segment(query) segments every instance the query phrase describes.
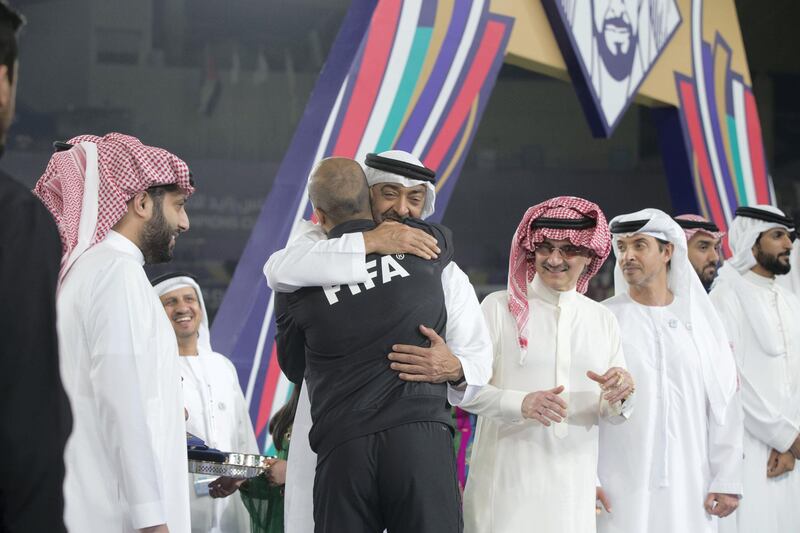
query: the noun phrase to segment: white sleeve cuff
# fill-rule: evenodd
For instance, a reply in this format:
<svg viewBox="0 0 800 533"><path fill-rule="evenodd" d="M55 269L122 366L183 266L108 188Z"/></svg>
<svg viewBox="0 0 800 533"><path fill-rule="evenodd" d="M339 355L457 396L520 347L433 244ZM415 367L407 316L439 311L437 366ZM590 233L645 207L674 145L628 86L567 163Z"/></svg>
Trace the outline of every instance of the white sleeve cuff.
<svg viewBox="0 0 800 533"><path fill-rule="evenodd" d="M129 506L132 524L134 529L141 529L155 526L167 523L164 507L161 501L145 503Z"/></svg>
<svg viewBox="0 0 800 533"><path fill-rule="evenodd" d="M459 359L467 386L465 390L461 391L454 388L449 385L447 389L448 401L452 406L458 406L463 403L468 403L488 380L483 380L478 378L481 374L480 370L476 368L475 363L466 358L453 354Z"/></svg>
<svg viewBox="0 0 800 533"><path fill-rule="evenodd" d="M473 360L454 354L460 361L465 380L468 385L470 385L479 387L487 384L491 375L488 376L484 375Z"/></svg>
<svg viewBox="0 0 800 533"><path fill-rule="evenodd" d="M528 393L526 392L511 390L504 390L500 399L502 416L508 423L521 423L524 419L521 409L522 403Z"/></svg>
<svg viewBox="0 0 800 533"><path fill-rule="evenodd" d="M723 481L716 481L712 482L709 488L709 493L725 494L736 495L742 498L743 492L743 487L742 483L732 482L727 482Z"/></svg>
<svg viewBox="0 0 800 533"><path fill-rule="evenodd" d="M464 390L459 390L448 384L447 389L447 399L451 406L457 407L463 404L468 404L476 395L480 391L481 387L468 384Z"/></svg>
<svg viewBox="0 0 800 533"><path fill-rule="evenodd" d="M781 422L780 426L767 441L768 445L782 453L787 452L797 437L799 432L797 427L784 417L781 417Z"/></svg>

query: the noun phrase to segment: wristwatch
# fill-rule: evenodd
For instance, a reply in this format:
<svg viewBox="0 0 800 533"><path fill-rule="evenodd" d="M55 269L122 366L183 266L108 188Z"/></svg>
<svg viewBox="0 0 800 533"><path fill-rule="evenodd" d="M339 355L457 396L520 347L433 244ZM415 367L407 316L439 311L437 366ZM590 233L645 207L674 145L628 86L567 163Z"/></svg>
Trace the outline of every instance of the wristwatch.
<svg viewBox="0 0 800 533"><path fill-rule="evenodd" d="M458 387L466 383L466 379L464 374L462 372L462 374L461 378L455 381L448 381L447 383L452 387Z"/></svg>

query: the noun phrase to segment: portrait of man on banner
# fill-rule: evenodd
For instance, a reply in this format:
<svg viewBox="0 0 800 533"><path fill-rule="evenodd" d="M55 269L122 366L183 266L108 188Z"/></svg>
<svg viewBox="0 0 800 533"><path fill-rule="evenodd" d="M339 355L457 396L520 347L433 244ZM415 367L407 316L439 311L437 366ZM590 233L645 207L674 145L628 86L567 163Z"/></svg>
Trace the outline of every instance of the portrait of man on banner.
<svg viewBox="0 0 800 533"><path fill-rule="evenodd" d="M634 95L681 22L681 17L676 0L558 0L557 6L566 29L570 34L575 54L591 84L590 90L609 134L616 124Z"/></svg>

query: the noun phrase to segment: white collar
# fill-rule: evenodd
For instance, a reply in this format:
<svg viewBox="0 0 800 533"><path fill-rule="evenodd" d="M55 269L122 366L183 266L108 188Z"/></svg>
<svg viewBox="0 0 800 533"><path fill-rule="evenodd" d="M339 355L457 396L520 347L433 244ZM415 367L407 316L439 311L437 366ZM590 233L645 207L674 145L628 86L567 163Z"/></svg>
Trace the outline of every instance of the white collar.
<svg viewBox="0 0 800 533"><path fill-rule="evenodd" d="M132 256L143 266L145 262L144 256L140 248L128 238L113 230L110 230L105 238L104 237L103 243L107 243L111 247L117 250Z"/></svg>
<svg viewBox="0 0 800 533"><path fill-rule="evenodd" d="M534 276L533 280L528 285L529 290L528 295L529 299L538 299L557 307L562 304L574 302L577 296L577 291L575 287L567 291L558 291L551 288L544 283L538 276Z"/></svg>
<svg viewBox="0 0 800 533"><path fill-rule="evenodd" d="M774 287L776 283L776 277L769 278L756 273L751 270L747 270L743 275L743 278L756 285L763 288L770 289Z"/></svg>

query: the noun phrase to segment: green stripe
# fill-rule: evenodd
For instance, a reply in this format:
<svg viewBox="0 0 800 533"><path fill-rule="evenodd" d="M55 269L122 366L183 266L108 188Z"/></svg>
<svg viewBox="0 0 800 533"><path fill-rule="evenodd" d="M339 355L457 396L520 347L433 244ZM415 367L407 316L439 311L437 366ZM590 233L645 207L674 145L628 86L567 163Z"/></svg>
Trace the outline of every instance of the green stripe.
<svg viewBox="0 0 800 533"><path fill-rule="evenodd" d="M731 152L739 195L738 201L739 205L750 205L750 200L752 199L747 198L747 190L744 183L741 162L738 145L738 138L735 119L732 115L727 115L728 130L730 137Z"/></svg>
<svg viewBox="0 0 800 533"><path fill-rule="evenodd" d="M379 139L375 148L375 152L379 153L390 149L396 136L417 82L429 45L433 29L432 27L418 27L409 53L409 57L391 109Z"/></svg>
<svg viewBox="0 0 800 533"><path fill-rule="evenodd" d="M293 392L293 390L296 385L290 382L285 396L282 400L281 406L285 405L289 400ZM273 441L268 449L263 450L263 454L267 456L277 456L278 452ZM273 407L275 402L279 400L279 398L275 397L273 399ZM277 383L276 386L277 389Z"/></svg>

